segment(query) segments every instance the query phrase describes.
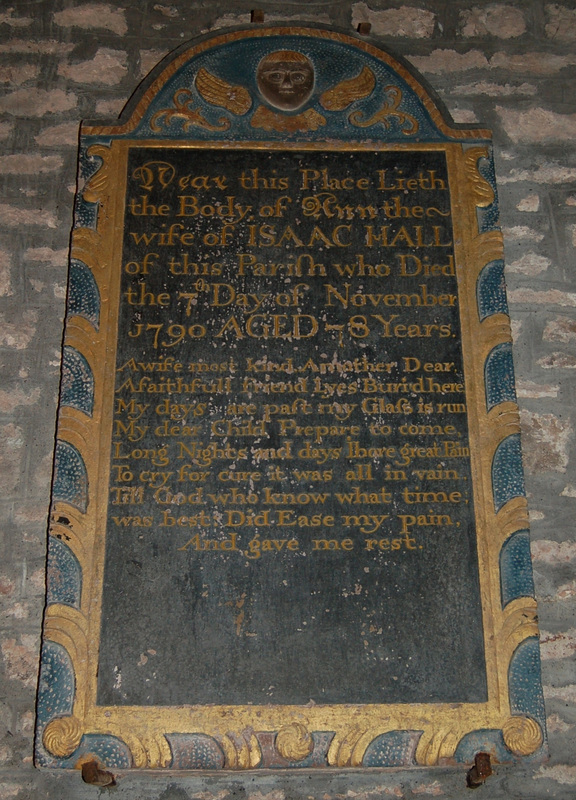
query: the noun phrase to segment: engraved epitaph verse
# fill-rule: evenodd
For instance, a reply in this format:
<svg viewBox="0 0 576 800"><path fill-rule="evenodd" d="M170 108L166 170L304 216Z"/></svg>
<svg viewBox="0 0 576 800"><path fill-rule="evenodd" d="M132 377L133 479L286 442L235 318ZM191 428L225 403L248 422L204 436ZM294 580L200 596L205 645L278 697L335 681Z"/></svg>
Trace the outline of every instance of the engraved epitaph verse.
<svg viewBox="0 0 576 800"><path fill-rule="evenodd" d="M449 185L445 156L441 151L321 152L131 147L129 151L115 370L98 694L99 705L255 704L485 702L486 686L465 390Z"/></svg>

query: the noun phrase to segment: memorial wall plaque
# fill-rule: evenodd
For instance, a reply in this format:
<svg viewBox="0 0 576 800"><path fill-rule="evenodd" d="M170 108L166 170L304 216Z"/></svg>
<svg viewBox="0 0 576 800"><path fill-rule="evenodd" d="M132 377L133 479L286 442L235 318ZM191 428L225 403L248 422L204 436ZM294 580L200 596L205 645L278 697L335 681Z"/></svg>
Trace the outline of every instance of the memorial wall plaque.
<svg viewBox="0 0 576 800"><path fill-rule="evenodd" d="M543 752L544 732L537 635L511 351L489 132L448 124L434 99L403 62L363 41L328 29L275 27L235 31L182 48L161 64L116 125L84 124L71 263L50 532L48 597L38 709L36 762L45 767L74 767L93 758L110 768L234 769L403 766L471 761L480 750L501 761Z"/></svg>

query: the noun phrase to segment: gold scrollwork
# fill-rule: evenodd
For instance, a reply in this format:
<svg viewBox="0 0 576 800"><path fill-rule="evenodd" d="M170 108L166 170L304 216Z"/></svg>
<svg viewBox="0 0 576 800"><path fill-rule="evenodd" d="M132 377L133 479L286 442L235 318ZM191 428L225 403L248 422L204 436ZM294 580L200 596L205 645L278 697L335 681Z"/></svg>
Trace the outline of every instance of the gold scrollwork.
<svg viewBox="0 0 576 800"><path fill-rule="evenodd" d="M344 731L342 735L336 735L331 744L328 753L328 762L330 766L345 767L357 767L361 766L364 755L369 744L375 736L375 732L370 728L365 728L361 726L356 726Z"/></svg>
<svg viewBox="0 0 576 800"><path fill-rule="evenodd" d="M416 752L416 760L419 765L433 766L439 763L440 759L453 756L459 741L462 737L463 733L459 728L445 727L434 730L424 731L419 741Z"/></svg>
<svg viewBox="0 0 576 800"><path fill-rule="evenodd" d="M492 433L495 442L500 443L503 439L511 434L520 432L520 423L517 405L511 401L506 401L498 406L495 413L489 415L489 419L494 425Z"/></svg>
<svg viewBox="0 0 576 800"><path fill-rule="evenodd" d="M67 716L53 719L49 722L44 730L42 738L44 746L52 755L62 758L70 756L78 747L82 738L83 733L80 721L75 716Z"/></svg>
<svg viewBox="0 0 576 800"><path fill-rule="evenodd" d="M517 497L507 503L498 513L498 519L499 527L502 533L502 539L506 538L514 532L528 528L529 522L527 503L525 497Z"/></svg>
<svg viewBox="0 0 576 800"><path fill-rule="evenodd" d="M111 173L110 168L110 163L108 157L110 148L103 145L94 145L87 149L88 157L97 157L102 159L102 164L92 176L88 180L83 190L83 197L88 202L94 203L99 201L102 195L109 186Z"/></svg>
<svg viewBox="0 0 576 800"><path fill-rule="evenodd" d="M487 180L483 178L478 169L478 161L482 158L488 157L488 150L484 147L473 147L465 152L465 168L466 176L474 193L477 206L482 208L490 206L495 199L494 190Z"/></svg>
<svg viewBox="0 0 576 800"><path fill-rule="evenodd" d="M184 120L183 127L184 131L188 131L191 127L196 126L212 131L223 131L230 128L230 120L224 117L219 118L217 125L210 124L201 113L199 109L193 107L194 98L191 90L184 88L180 88L175 93L173 97L174 108L170 109L163 109L155 113L152 117L150 123L150 127L153 132L160 132L162 127L170 125L173 120L178 119Z"/></svg>
<svg viewBox="0 0 576 800"><path fill-rule="evenodd" d="M63 646L68 652L73 663L77 679L79 670L85 665L88 651L87 636L88 625L85 615L78 609L62 604L54 603L47 606L44 627L44 637Z"/></svg>
<svg viewBox="0 0 576 800"><path fill-rule="evenodd" d="M281 728L278 732L275 739L275 747L279 754L284 758L290 761L300 761L307 757L314 749L314 743L313 738L305 725L301 723L292 723Z"/></svg>
<svg viewBox="0 0 576 800"><path fill-rule="evenodd" d="M115 726L111 725L111 733L124 741L129 749L135 766L141 769L149 768L154 769L167 767L173 758L168 742L161 731L149 731L143 732L139 727L136 731L125 728L121 730L115 730Z"/></svg>
<svg viewBox="0 0 576 800"><path fill-rule="evenodd" d="M400 124L402 133L407 136L416 134L419 129L419 123L414 117L406 112L399 110L399 106L403 97L402 91L396 86L390 85L383 88L387 98L387 101L381 109L367 119L363 119L363 111L358 111L352 112L348 118L350 123L354 126L364 128L369 127L378 123L382 123L386 129L390 128L390 118L396 118Z"/></svg>
<svg viewBox="0 0 576 800"><path fill-rule="evenodd" d="M519 756L526 756L531 754L537 750L543 743L543 733L541 727L534 719L528 717L512 716L503 725L502 732L505 744L513 753Z"/></svg>
<svg viewBox="0 0 576 800"><path fill-rule="evenodd" d="M500 638L503 647L506 646L507 650L512 654L520 642L529 637L538 635L538 621L536 609L536 601L530 597L521 597L509 602L503 613L503 623L501 631Z"/></svg>
<svg viewBox="0 0 576 800"><path fill-rule="evenodd" d="M99 248L101 244L101 238L96 231L84 228L76 228L73 232L72 238L71 257L84 262L91 268L93 272L102 270L105 266L103 264ZM90 182L89 197L86 194L86 188L84 191L85 198L91 202L99 202L101 198L101 191L104 187L96 186Z"/></svg>
<svg viewBox="0 0 576 800"><path fill-rule="evenodd" d="M219 739L221 745L225 756L225 768L230 769L241 770L254 768L258 766L262 759L262 753L259 742L253 733L235 734L230 732Z"/></svg>

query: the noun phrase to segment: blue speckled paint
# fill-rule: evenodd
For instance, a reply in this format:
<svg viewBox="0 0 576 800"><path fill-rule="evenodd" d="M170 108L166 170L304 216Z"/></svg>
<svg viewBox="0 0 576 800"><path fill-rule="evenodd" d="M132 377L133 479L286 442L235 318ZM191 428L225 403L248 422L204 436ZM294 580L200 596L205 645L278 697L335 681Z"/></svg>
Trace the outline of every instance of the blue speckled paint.
<svg viewBox="0 0 576 800"><path fill-rule="evenodd" d="M73 258L70 262L67 317L76 315L85 317L97 331L99 327L100 303L100 294L92 272L82 261Z"/></svg>
<svg viewBox="0 0 576 800"><path fill-rule="evenodd" d="M86 359L75 349L66 345L63 349L62 371L60 400L60 404L77 409L92 417L94 398L94 380L92 371Z"/></svg>
<svg viewBox="0 0 576 800"><path fill-rule="evenodd" d="M494 505L497 511L513 498L525 495L524 479L521 456L520 434L512 434L499 444L494 455L492 467L492 482Z"/></svg>
<svg viewBox="0 0 576 800"><path fill-rule="evenodd" d="M80 191L75 198L75 228L83 228L96 229L98 217L98 204L89 202L84 197ZM79 153L78 174L79 179L85 184L98 170L103 162L102 158L94 155L88 155L87 151L88 147L82 146Z"/></svg>
<svg viewBox="0 0 576 800"><path fill-rule="evenodd" d="M511 659L508 673L510 708L512 715L524 715L532 718L538 722L543 732L543 741L541 747L535 752L524 760L535 762L540 762L547 752L546 716L541 680L541 662L539 640L535 635L526 639L519 644Z"/></svg>
<svg viewBox="0 0 576 800"><path fill-rule="evenodd" d="M60 603L78 608L80 607L82 581L81 568L77 558L66 544L53 536L49 536L47 576L47 604Z"/></svg>
<svg viewBox="0 0 576 800"><path fill-rule="evenodd" d="M534 588L530 548L530 539L528 530L521 530L513 534L504 542L500 554L500 578L502 607L506 606L510 601L520 597L534 597Z"/></svg>
<svg viewBox="0 0 576 800"><path fill-rule="evenodd" d="M88 147L82 146L79 152L79 157L78 170L79 178L85 183L92 177L94 176L103 164L103 159L99 156L88 154Z"/></svg>
<svg viewBox="0 0 576 800"><path fill-rule="evenodd" d="M362 763L364 767L388 767L411 766L415 764L415 754L417 745L423 731L397 730L380 735L370 743L364 755Z"/></svg>
<svg viewBox="0 0 576 800"><path fill-rule="evenodd" d="M78 450L70 443L58 440L56 444L53 492L53 501L60 501L67 502L83 512L87 510L88 498L88 479L85 464Z"/></svg>
<svg viewBox="0 0 576 800"><path fill-rule="evenodd" d="M494 314L501 313L508 314L508 308L505 285L504 272L504 261L500 259L489 262L482 270L477 281L477 295L478 309L480 321Z"/></svg>
<svg viewBox="0 0 576 800"><path fill-rule="evenodd" d="M498 345L490 352L486 360L484 369L485 375L486 404L488 411L500 403L508 401L516 402L513 359L512 354L512 345L507 342Z"/></svg>
<svg viewBox="0 0 576 800"><path fill-rule="evenodd" d="M64 647L52 641L45 641L43 645L38 689L37 710L37 722L35 746L35 762L37 766L53 769L69 769L74 767L82 756L89 753L96 756L109 769L126 769L133 765L128 747L116 737L93 734L84 736L75 752L66 758L57 758L48 753L43 744L42 737L46 725L54 718L70 716L73 711L75 684L71 659Z"/></svg>
<svg viewBox="0 0 576 800"><path fill-rule="evenodd" d="M41 665L38 688L37 707L37 722L35 752L36 763L41 766L55 766L58 761L48 754L42 743L42 733L47 723L54 717L70 715L72 711L73 705L75 686L72 662L65 648L58 644L50 641L45 641L42 650Z"/></svg>
<svg viewBox="0 0 576 800"><path fill-rule="evenodd" d="M539 643L538 637L529 637L519 644L511 659L508 673L511 714L524 714L532 717L540 723L541 727L545 730L545 711L541 680L541 665Z"/></svg>
<svg viewBox="0 0 576 800"><path fill-rule="evenodd" d="M495 729L481 729L483 730L474 731L464 736L459 743L454 755L455 760L460 763L470 764L474 762L475 755L480 752L485 752L490 754L492 758L498 762L509 762L511 759L510 751L506 748L503 738L502 731Z"/></svg>
<svg viewBox="0 0 576 800"><path fill-rule="evenodd" d="M173 769L200 770L213 770L222 769L224 765L224 755L216 740L205 734L173 734L166 735L173 757L170 766Z"/></svg>
<svg viewBox="0 0 576 800"><path fill-rule="evenodd" d="M85 228L96 229L97 227L98 215L98 204L87 202L81 195L77 195L75 202L75 209L74 213L75 225L76 228Z"/></svg>
<svg viewBox="0 0 576 800"><path fill-rule="evenodd" d="M69 759L62 759L61 767L66 768L75 765L82 756L86 754L94 755L99 762L108 769L128 769L133 765L131 755L129 749L126 744L116 737L93 734L89 734L84 736L75 754Z"/></svg>

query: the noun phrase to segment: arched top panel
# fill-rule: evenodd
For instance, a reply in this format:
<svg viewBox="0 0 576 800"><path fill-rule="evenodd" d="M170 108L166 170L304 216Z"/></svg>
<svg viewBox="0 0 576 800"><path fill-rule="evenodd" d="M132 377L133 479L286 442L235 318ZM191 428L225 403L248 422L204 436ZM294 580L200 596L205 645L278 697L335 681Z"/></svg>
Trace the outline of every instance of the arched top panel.
<svg viewBox="0 0 576 800"><path fill-rule="evenodd" d="M343 33L316 27L267 27L244 29L209 37L172 53L154 70L137 92L118 124L108 126L84 124L83 135L87 137L215 141L237 140L254 141L320 141L327 140L404 143L460 141L483 141L490 138L490 131L455 126L447 123L439 103L407 64L379 47Z"/></svg>

